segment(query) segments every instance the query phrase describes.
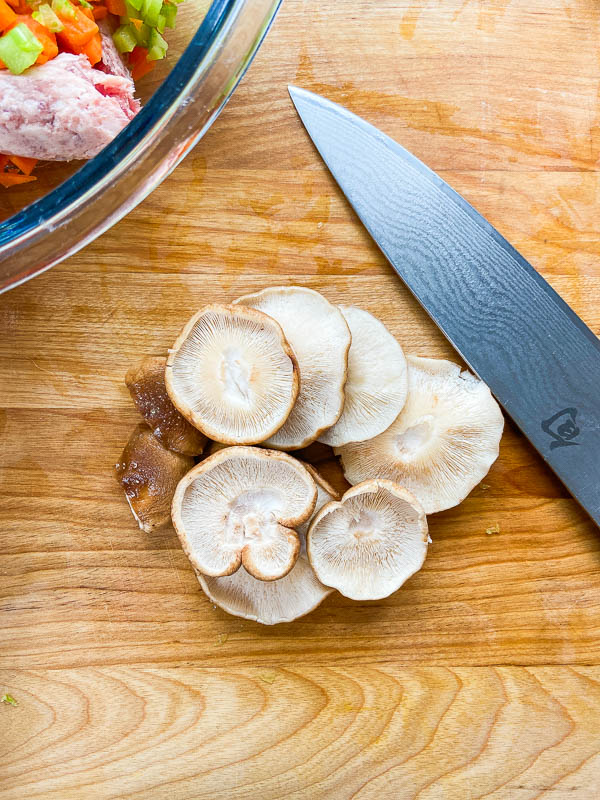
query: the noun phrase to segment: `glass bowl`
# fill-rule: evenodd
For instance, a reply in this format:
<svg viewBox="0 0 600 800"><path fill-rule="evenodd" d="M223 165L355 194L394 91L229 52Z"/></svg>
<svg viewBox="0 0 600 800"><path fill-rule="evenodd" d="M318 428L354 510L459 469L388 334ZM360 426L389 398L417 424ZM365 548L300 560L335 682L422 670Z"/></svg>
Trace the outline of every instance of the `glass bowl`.
<svg viewBox="0 0 600 800"><path fill-rule="evenodd" d="M0 292L24 282L81 249L128 213L165 178L204 134L232 94L264 38L282 0L215 0L211 3L200 0L187 0L179 8L177 29L168 37L169 54L165 64L142 79L136 89L144 104L142 109L118 136L93 159L81 166L81 162L72 164L48 163L35 170L38 181L1 192L0 198L0 268Z"/></svg>

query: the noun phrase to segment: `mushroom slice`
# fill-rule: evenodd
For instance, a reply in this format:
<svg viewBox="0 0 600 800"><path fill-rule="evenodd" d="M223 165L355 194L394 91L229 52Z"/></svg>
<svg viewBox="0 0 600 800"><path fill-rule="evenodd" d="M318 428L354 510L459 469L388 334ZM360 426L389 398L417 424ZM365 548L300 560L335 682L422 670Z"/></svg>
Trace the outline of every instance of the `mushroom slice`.
<svg viewBox="0 0 600 800"><path fill-rule="evenodd" d="M314 610L332 590L319 581L309 563L306 555L305 536L309 520L297 528L302 548L297 562L289 573L278 580L268 582L256 580L242 567L233 575L222 577L211 577L197 573L198 579L205 593L211 601L232 615L252 620L267 625L289 622ZM304 465L317 484L317 497L315 513L326 503L340 497L333 488L309 465Z"/></svg>
<svg viewBox="0 0 600 800"><path fill-rule="evenodd" d="M204 452L206 456L210 456L221 450L226 449L232 445L229 445L214 441L209 441L207 446Z"/></svg>
<svg viewBox="0 0 600 800"><path fill-rule="evenodd" d="M428 529L425 514L420 503L405 489L387 480L369 480L351 488L343 496L340 502L331 502L324 506L311 522L307 537L308 558L317 576L324 584L336 588L347 597L357 600L374 600L386 597L397 590L408 578L421 568L426 555L428 543Z"/></svg>
<svg viewBox="0 0 600 800"><path fill-rule="evenodd" d="M503 416L487 385L470 373L450 361L408 356L408 396L403 410L387 430L369 441L342 446L335 451L341 458L345 476L353 485L373 476L392 480L404 486L415 495L427 513L433 513L458 505L483 478L498 455L503 426Z"/></svg>
<svg viewBox="0 0 600 800"><path fill-rule="evenodd" d="M183 478L176 489L172 506L173 522L184 549L196 570L206 575L217 576L232 575L243 565L247 572L260 580L269 581L283 577L293 568L300 551L300 540L295 528L309 518L315 506L317 490L314 480L302 464L287 454L250 447L230 447L221 450L200 463Z"/></svg>
<svg viewBox="0 0 600 800"><path fill-rule="evenodd" d="M131 510L141 529L148 533L169 523L171 503L177 484L194 464L193 458L167 449L154 435L146 424L141 423L134 429L115 469L117 477L123 488Z"/></svg>
<svg viewBox="0 0 600 800"><path fill-rule="evenodd" d="M186 420L174 406L166 391L165 382L166 359L159 357L147 357L127 372L125 382L137 409L151 429L155 437L168 449L187 455L195 456L202 453L207 440L203 434Z"/></svg>
<svg viewBox="0 0 600 800"><path fill-rule="evenodd" d="M178 338L167 360L165 379L167 391L176 408L195 426L204 432L208 437L227 444L252 444L260 442L272 435L284 424L297 397L299 386L298 368L295 357L278 323L259 311L237 306L209 305L192 317Z"/></svg>
<svg viewBox="0 0 600 800"><path fill-rule="evenodd" d="M337 446L373 438L390 426L405 404L407 393L407 370L406 359L399 343L378 319L366 311L355 306L340 305L340 309L350 329L352 340L348 358L348 379L345 386L345 402L342 414L334 426L320 435L319 441L332 446Z"/></svg>
<svg viewBox="0 0 600 800"><path fill-rule="evenodd" d="M278 321L298 360L301 378L301 385L296 403L283 427L266 441L265 445L279 449L296 450L306 446L337 421L343 409L349 347L351 340L350 332L341 312L316 291L302 287L272 287L238 299L234 303L258 309Z"/></svg>

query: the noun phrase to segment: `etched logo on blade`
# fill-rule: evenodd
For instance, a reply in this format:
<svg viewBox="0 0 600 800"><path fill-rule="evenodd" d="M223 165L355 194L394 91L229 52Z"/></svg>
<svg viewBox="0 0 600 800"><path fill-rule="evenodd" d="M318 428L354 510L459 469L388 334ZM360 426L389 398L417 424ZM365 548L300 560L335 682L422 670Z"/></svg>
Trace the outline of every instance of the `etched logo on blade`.
<svg viewBox="0 0 600 800"><path fill-rule="evenodd" d="M576 419L578 412L577 408L569 407L558 412L548 419L542 421L541 426L544 431L551 436L553 440L550 445L551 450L560 447L578 445L581 443L574 440L580 434L580 430L576 423Z"/></svg>

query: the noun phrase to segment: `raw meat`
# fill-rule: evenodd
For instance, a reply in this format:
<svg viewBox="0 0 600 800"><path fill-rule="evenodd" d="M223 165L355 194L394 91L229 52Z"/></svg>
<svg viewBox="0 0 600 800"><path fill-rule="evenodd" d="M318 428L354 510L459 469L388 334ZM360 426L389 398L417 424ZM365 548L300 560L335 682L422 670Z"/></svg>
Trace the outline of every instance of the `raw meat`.
<svg viewBox="0 0 600 800"><path fill-rule="evenodd" d="M129 76L109 74L91 67L87 58L62 52L54 59L40 66L33 67L21 75L14 75L4 71L0 71L0 152L45 160L65 161L92 158L116 136L138 112L140 104L134 97L134 84Z"/></svg>
<svg viewBox="0 0 600 800"><path fill-rule="evenodd" d="M113 30L107 19L97 22L102 42L102 61L96 65L96 68L113 75L124 77L130 79L130 73L114 43L113 35Z"/></svg>

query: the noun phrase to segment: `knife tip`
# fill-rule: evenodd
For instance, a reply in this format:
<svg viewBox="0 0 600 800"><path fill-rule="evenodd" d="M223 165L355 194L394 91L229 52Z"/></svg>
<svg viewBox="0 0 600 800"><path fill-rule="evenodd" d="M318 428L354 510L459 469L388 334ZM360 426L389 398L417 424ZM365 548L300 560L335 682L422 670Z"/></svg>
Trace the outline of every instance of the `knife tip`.
<svg viewBox="0 0 600 800"><path fill-rule="evenodd" d="M296 86L292 84L288 84L287 88L290 96L293 102L295 102L302 99L302 98L307 99L314 94L309 91L309 90Z"/></svg>

